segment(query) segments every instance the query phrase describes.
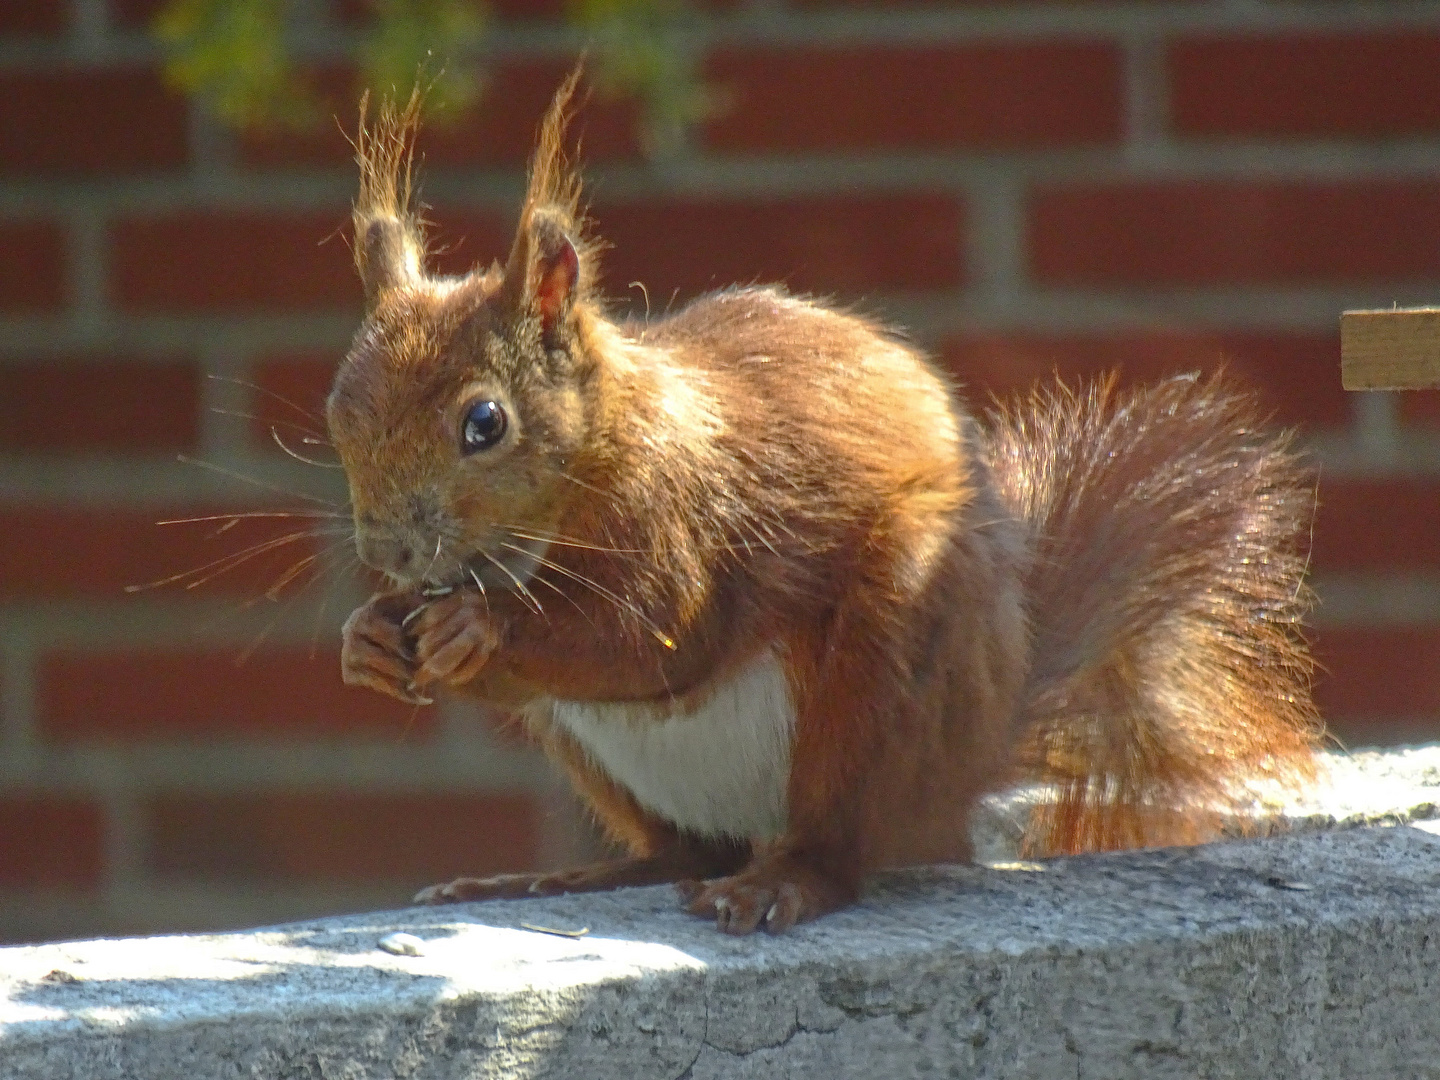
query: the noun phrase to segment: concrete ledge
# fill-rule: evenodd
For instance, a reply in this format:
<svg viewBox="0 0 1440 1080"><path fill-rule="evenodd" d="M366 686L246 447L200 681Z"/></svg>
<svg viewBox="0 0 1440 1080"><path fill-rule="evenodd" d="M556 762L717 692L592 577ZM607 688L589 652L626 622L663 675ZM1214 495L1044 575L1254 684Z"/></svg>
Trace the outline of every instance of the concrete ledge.
<svg viewBox="0 0 1440 1080"><path fill-rule="evenodd" d="M240 933L71 943L0 950L0 1078L199 1078L584 1077L589 1078L836 1077L1423 1077L1440 1078L1440 838L1424 820L1417 826L1351 828L1174 850L1052 860L1037 868L949 867L890 874L876 881L861 906L777 938L728 939L680 913L668 889L381 913ZM1440 781L1440 750L1377 758L1349 780L1392 794L1390 820L1414 819ZM393 955L379 944L397 930L420 938L420 955ZM1382 817L1372 799L1353 814L1314 812L1340 823ZM528 929L524 925L590 932L572 939Z"/></svg>

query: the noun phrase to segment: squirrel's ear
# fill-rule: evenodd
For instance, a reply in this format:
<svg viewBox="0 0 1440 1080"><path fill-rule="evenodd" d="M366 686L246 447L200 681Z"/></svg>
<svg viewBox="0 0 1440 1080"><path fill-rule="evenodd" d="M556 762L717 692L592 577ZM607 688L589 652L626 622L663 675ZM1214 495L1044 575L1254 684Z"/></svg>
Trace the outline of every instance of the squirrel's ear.
<svg viewBox="0 0 1440 1080"><path fill-rule="evenodd" d="M407 223L395 217L382 216L370 219L362 224L358 223L355 256L357 268L363 285L367 307L372 307L381 293L390 289L414 284L423 276L419 239Z"/></svg>
<svg viewBox="0 0 1440 1080"><path fill-rule="evenodd" d="M580 254L575 243L558 220L546 213L534 213L527 224L523 222L505 272L505 291L517 315L532 314L540 319L544 333L550 334L565 321L573 304L581 273Z"/></svg>
<svg viewBox="0 0 1440 1080"><path fill-rule="evenodd" d="M383 101L373 121L368 117L369 95L361 97L359 125L353 143L360 172L360 189L352 211L355 264L364 288L367 308L372 308L380 295L389 289L411 285L423 279L424 236L420 220L411 208L414 143L419 124L421 94L418 86L402 109L394 100Z"/></svg>

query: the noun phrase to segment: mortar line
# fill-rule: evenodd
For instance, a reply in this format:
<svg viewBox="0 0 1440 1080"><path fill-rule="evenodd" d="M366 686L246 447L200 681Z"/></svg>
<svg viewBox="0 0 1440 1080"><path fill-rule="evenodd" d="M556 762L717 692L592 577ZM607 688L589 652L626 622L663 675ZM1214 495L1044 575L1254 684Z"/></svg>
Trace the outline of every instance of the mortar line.
<svg viewBox="0 0 1440 1080"><path fill-rule="evenodd" d="M16 782L33 778L40 753L37 733L34 670L37 654L33 641L21 621L10 615L0 616L0 787L13 787Z"/></svg>
<svg viewBox="0 0 1440 1080"><path fill-rule="evenodd" d="M69 295L71 332L82 347L94 348L103 344L111 332L113 318L108 299L108 242L106 222L96 207L82 203L73 207L66 216L67 291Z"/></svg>

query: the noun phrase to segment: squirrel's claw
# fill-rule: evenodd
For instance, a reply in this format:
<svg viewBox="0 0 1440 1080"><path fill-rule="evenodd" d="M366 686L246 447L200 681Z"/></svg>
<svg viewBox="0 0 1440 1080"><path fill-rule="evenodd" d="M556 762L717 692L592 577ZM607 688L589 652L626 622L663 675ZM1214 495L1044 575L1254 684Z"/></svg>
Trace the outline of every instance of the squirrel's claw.
<svg viewBox="0 0 1440 1080"><path fill-rule="evenodd" d="M486 878L461 877L447 883L436 884L420 890L413 898L413 903L420 905L434 905L506 898L519 898L536 895L550 895L566 891L561 888L551 888L545 884L557 875L522 873L498 875Z"/></svg>
<svg viewBox="0 0 1440 1080"><path fill-rule="evenodd" d="M351 615L342 629L341 665L342 679L347 685L368 687L413 705L431 704L430 700L417 692L414 682L415 662L404 628L403 603L392 594L378 594Z"/></svg>
<svg viewBox="0 0 1440 1080"><path fill-rule="evenodd" d="M684 908L694 916L715 918L718 931L733 935L747 935L762 927L770 933L784 933L797 924L846 906L855 900L855 887L806 859L780 849L760 856L737 874L705 881L681 881L676 884Z"/></svg>
<svg viewBox="0 0 1440 1080"><path fill-rule="evenodd" d="M463 685L477 676L499 643L499 635L483 605L484 599L469 591L458 591L430 602L410 627L415 636L415 656L418 663L412 685L416 688L439 682L452 686Z"/></svg>
<svg viewBox="0 0 1440 1080"><path fill-rule="evenodd" d="M694 881L677 882L676 887L687 912L698 917L715 917L717 929L724 933L739 936L747 935L762 927L770 933L785 933L798 922L813 918L827 910L822 904L807 901L807 890L793 882L766 883L744 881L742 874L705 883Z"/></svg>

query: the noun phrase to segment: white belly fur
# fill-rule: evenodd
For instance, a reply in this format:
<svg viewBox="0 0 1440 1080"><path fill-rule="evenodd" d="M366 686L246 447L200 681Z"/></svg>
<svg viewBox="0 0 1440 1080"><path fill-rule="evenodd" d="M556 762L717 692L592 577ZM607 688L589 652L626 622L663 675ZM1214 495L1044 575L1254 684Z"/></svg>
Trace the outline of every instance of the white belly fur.
<svg viewBox="0 0 1440 1080"><path fill-rule="evenodd" d="M769 651L722 685L692 713L657 719L651 705L555 701L552 718L585 748L595 763L647 808L685 830L709 837L772 838L782 834L786 821L786 793L795 720L795 713L784 668Z"/></svg>

